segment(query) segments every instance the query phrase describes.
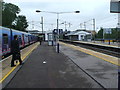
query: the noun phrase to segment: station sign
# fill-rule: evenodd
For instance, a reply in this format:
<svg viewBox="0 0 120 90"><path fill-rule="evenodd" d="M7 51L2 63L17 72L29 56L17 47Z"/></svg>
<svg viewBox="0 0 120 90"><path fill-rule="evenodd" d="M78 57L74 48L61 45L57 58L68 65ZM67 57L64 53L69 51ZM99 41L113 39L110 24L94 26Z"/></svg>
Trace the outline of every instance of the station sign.
<svg viewBox="0 0 120 90"><path fill-rule="evenodd" d="M64 33L63 32L63 29L59 29L59 30L58 29L54 29L53 32L53 34L58 34L59 31L59 35L60 34Z"/></svg>
<svg viewBox="0 0 120 90"><path fill-rule="evenodd" d="M120 13L120 0L111 0L110 5L110 12L113 13Z"/></svg>
<svg viewBox="0 0 120 90"><path fill-rule="evenodd" d="M107 34L111 34L112 33L112 29L110 28L105 28L104 27L103 32Z"/></svg>

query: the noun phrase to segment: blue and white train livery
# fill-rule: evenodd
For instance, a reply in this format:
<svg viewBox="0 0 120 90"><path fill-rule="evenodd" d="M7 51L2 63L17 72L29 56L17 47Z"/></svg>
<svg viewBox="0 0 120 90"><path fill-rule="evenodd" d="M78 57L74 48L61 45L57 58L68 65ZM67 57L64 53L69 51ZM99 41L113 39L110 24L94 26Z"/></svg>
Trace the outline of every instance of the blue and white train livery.
<svg viewBox="0 0 120 90"><path fill-rule="evenodd" d="M38 40L38 37L29 33L24 32L20 31L7 28L0 26L0 55L1 57L5 55L10 53L11 51L11 42L14 38L14 35L17 35L18 36L19 44L20 48L22 48L35 42Z"/></svg>

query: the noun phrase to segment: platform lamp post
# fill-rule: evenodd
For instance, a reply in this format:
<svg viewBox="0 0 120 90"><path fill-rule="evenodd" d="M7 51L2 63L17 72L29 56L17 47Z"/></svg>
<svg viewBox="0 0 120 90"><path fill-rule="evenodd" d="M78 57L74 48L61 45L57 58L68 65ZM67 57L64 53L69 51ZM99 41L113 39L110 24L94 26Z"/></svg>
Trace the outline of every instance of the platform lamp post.
<svg viewBox="0 0 120 90"><path fill-rule="evenodd" d="M68 12L54 12L44 11L36 10L37 13L41 12L48 13L56 14L57 16L57 41L56 50L58 54L59 52L59 14L72 13L80 13L80 11Z"/></svg>

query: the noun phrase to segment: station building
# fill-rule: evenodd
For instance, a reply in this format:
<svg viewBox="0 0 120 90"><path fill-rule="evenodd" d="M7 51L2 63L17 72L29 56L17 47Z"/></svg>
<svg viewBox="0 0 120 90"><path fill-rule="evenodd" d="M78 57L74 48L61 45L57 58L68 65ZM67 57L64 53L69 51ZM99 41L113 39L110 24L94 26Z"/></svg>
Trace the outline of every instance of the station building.
<svg viewBox="0 0 120 90"><path fill-rule="evenodd" d="M66 34L65 36L68 37L69 40L73 40L86 41L91 41L92 39L92 37L94 33L93 31L83 30L77 30L75 31L71 31L71 32Z"/></svg>
<svg viewBox="0 0 120 90"><path fill-rule="evenodd" d="M36 36L43 38L43 41L47 41L48 43L48 45L55 45L55 42L53 41L56 41L54 35L53 36L53 31L52 30L46 31L42 31L44 32L37 30L29 30L28 33L30 33L34 35L38 35Z"/></svg>

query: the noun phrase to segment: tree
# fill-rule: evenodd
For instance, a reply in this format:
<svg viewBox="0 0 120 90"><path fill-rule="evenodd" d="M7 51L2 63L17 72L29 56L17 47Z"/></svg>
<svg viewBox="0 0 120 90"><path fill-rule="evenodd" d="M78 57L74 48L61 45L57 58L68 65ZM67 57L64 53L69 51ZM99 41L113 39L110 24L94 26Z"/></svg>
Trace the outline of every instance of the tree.
<svg viewBox="0 0 120 90"><path fill-rule="evenodd" d="M103 28L101 28L96 35L97 38L99 39L103 39Z"/></svg>
<svg viewBox="0 0 120 90"><path fill-rule="evenodd" d="M0 27L2 24L2 1L0 1Z"/></svg>
<svg viewBox="0 0 120 90"><path fill-rule="evenodd" d="M104 33L104 39L109 39L120 40L120 28L112 28L111 31L111 33ZM98 32L96 36L97 36L98 39L103 39L103 29L101 28Z"/></svg>
<svg viewBox="0 0 120 90"><path fill-rule="evenodd" d="M9 3L2 2L2 26L9 27L11 27L14 20L16 19L17 15L17 13L18 15L20 11L19 7L13 4Z"/></svg>
<svg viewBox="0 0 120 90"><path fill-rule="evenodd" d="M28 23L25 16L21 15L20 15L15 19L14 23L13 27L14 26L13 28L17 30L24 31L25 31L28 26Z"/></svg>
<svg viewBox="0 0 120 90"><path fill-rule="evenodd" d="M15 29L22 31L26 31L24 30L28 27L28 23L25 16L21 15L17 16L18 13L19 15L20 10L21 9L17 6L13 4L9 3L2 2L2 26Z"/></svg>
<svg viewBox="0 0 120 90"><path fill-rule="evenodd" d="M117 37L117 41L118 39L120 42L120 28L117 28L117 33L118 31L117 35L118 33Z"/></svg>

